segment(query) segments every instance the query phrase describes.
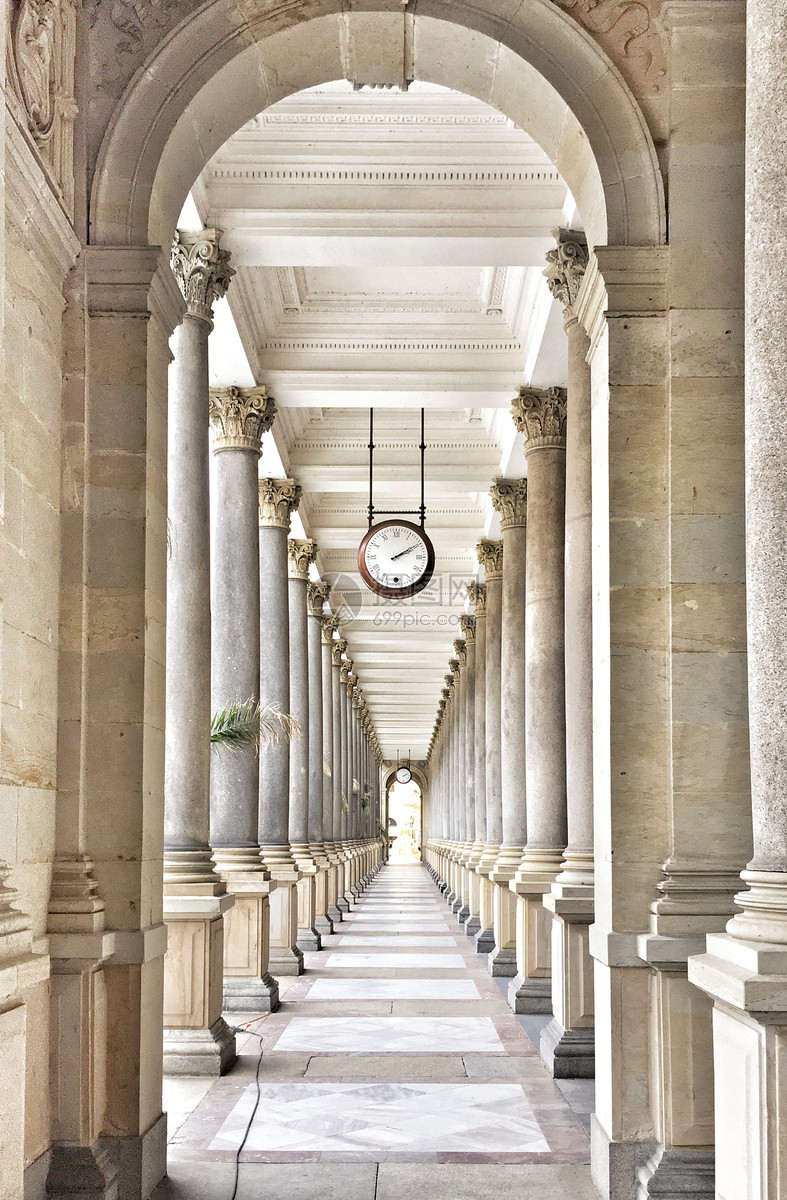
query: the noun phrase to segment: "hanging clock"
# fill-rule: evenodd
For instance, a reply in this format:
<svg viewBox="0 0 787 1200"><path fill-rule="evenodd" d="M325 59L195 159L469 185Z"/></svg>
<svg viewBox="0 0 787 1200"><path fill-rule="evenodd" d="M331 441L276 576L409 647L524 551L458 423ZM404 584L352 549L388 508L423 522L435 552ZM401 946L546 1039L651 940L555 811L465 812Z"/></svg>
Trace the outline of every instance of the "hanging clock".
<svg viewBox="0 0 787 1200"><path fill-rule="evenodd" d="M393 518L373 526L368 530L360 544L358 557L359 569L363 581L370 589L387 598L396 599L413 596L425 588L434 573L435 555L431 541L423 528L400 518Z"/></svg>
<svg viewBox="0 0 787 1200"><path fill-rule="evenodd" d="M396 781L402 784L405 784L411 781L412 777L411 772L407 766L400 766L396 772Z"/></svg>
<svg viewBox="0 0 787 1200"><path fill-rule="evenodd" d="M373 503L373 450L374 410L370 409L369 441L369 496L368 517L369 527L360 544L358 554L359 571L363 581L369 589L388 599L403 599L416 595L426 587L433 575L435 563L434 548L424 528L426 511L424 496L424 409L421 410L421 503L418 510L390 511L382 513L391 519L374 524L377 511ZM416 524L403 518L420 515L420 523Z"/></svg>

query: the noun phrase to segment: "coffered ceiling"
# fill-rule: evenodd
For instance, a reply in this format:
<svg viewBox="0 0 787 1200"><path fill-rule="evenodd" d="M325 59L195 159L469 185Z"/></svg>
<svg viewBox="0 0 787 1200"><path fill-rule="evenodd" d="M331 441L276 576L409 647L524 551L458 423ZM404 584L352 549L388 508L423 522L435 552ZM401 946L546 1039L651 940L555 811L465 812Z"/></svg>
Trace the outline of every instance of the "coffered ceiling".
<svg viewBox="0 0 787 1200"><path fill-rule="evenodd" d="M207 164L180 221L219 225L237 273L225 301L218 305L210 349L213 385L264 383L277 400L279 415L265 446L260 472L292 475L305 488L297 525L319 542L318 573L335 583L332 598L385 753L424 756L465 597L462 583L477 574L474 547L480 537L498 532L487 494L495 477L523 477L526 465L507 409L519 383L547 386L565 382L565 334L541 271L554 228L574 222L574 203L561 177L537 145L505 117L474 99L436 87L415 84L409 91L355 91L339 83L292 96L243 127ZM378 509L416 508L418 502L420 407L426 408L426 523L438 557L433 582L421 595L399 605L382 600L360 584L356 549L367 527L369 407L375 407L374 503Z"/></svg>

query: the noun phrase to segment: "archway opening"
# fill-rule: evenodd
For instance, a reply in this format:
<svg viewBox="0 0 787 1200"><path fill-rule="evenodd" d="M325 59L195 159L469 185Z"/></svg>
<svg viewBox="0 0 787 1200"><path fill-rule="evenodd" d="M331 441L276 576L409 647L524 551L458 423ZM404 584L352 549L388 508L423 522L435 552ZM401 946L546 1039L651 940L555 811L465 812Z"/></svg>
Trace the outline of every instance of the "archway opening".
<svg viewBox="0 0 787 1200"><path fill-rule="evenodd" d="M388 813L389 861L392 865L417 863L421 860L422 803L420 788L414 779L405 784L394 782L389 792L388 801Z"/></svg>

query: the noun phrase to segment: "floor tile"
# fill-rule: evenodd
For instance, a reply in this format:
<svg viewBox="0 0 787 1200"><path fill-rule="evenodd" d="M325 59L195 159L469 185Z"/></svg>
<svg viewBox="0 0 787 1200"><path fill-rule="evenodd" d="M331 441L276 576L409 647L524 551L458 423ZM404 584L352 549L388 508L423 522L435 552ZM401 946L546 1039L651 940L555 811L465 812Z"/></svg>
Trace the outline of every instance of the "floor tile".
<svg viewBox="0 0 787 1200"><path fill-rule="evenodd" d="M456 947L456 943L454 937L447 935L418 936L398 931L394 931L388 934L377 934L367 935L359 932L343 934L338 940L338 944L343 947L353 945L376 946L402 946L410 948L422 948L442 946Z"/></svg>
<svg viewBox="0 0 787 1200"><path fill-rule="evenodd" d="M459 954L444 952L439 954L397 952L387 953L354 953L343 951L330 951L325 966L330 969L360 967L382 968L391 967L399 967L460 970L465 969L466 965L464 958Z"/></svg>
<svg viewBox="0 0 787 1200"><path fill-rule="evenodd" d="M289 1022L275 1044L274 1051L348 1054L369 1052L378 1053L427 1053L444 1052L463 1053L504 1051L493 1021L486 1017L476 1018L422 1017L316 1018L295 1016Z"/></svg>
<svg viewBox="0 0 787 1200"><path fill-rule="evenodd" d="M334 1152L352 1150L376 1153L394 1150L425 1153L445 1151L546 1153L550 1150L521 1087L510 1084L489 1085L374 1082L331 1084L292 1083L263 1086L254 1119L245 1142L245 1152L279 1150ZM212 1150L235 1150L244 1136L257 1097L255 1085L250 1084L208 1147Z"/></svg>
<svg viewBox="0 0 787 1200"><path fill-rule="evenodd" d="M500 1200L502 1195L522 1200L598 1200L598 1195L593 1187L587 1167L571 1166L512 1165L484 1164L420 1164L417 1172L403 1163L381 1163L378 1175L376 1200L451 1200Z"/></svg>
<svg viewBox="0 0 787 1200"><path fill-rule="evenodd" d="M442 979L362 979L356 980L321 978L312 983L306 998L312 1000L404 999L425 1000L476 1000L481 997L477 987L472 980Z"/></svg>
<svg viewBox="0 0 787 1200"><path fill-rule="evenodd" d="M377 1167L375 1163L299 1163L289 1164L243 1164L240 1169L237 1200L258 1200L262 1197L271 1197L277 1200L374 1200L375 1194ZM234 1182L234 1165L230 1162L176 1162L170 1165L168 1176L154 1192L150 1200L229 1200Z"/></svg>

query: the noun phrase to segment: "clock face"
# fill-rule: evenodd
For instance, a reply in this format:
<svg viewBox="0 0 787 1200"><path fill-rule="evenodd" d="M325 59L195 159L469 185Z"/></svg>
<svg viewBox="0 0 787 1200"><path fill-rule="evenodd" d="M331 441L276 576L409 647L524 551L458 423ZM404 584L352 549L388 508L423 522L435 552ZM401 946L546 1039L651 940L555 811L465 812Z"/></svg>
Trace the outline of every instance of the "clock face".
<svg viewBox="0 0 787 1200"><path fill-rule="evenodd" d="M366 585L372 590L388 598L404 598L417 594L427 585L433 574L435 557L431 541L421 527L403 520L388 520L372 527L364 537L359 548L359 571Z"/></svg>
<svg viewBox="0 0 787 1200"><path fill-rule="evenodd" d="M400 767L396 773L396 780L400 783L404 784L409 782L411 778L411 771L406 767Z"/></svg>

